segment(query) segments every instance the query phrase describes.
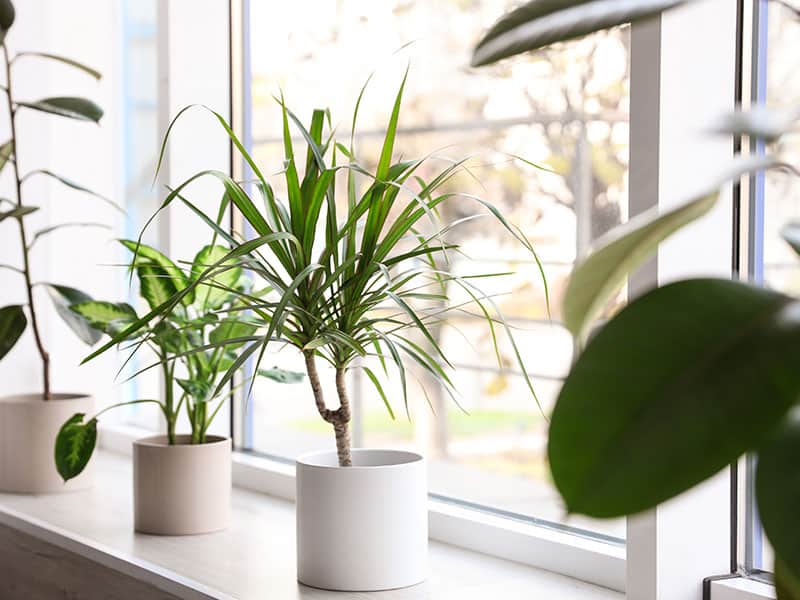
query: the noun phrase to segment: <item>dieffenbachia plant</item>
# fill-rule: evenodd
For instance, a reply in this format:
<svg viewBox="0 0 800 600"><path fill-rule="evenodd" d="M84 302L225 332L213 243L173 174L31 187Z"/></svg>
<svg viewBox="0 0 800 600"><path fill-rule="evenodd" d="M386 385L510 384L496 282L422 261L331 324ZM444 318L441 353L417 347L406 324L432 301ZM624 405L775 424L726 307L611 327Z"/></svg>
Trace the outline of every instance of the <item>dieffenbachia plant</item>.
<svg viewBox="0 0 800 600"><path fill-rule="evenodd" d="M207 268L196 281L196 285L235 268L245 268L273 289L264 299L236 292L240 307L231 310L232 317L246 310L259 329L258 338L248 342L219 384L225 384L239 366L252 357L258 365L271 342L293 346L302 354L317 410L334 431L340 466L351 465L350 419L351 411L346 380L347 369L362 368L394 419L394 413L381 381L395 369L407 404L407 366L409 362L434 379L455 398L451 364L430 328L445 321L449 315L472 309L485 320L494 343L499 365L498 329L505 331L532 394L533 389L511 332L491 297L479 289L477 282L492 275L459 276L442 267L458 248L447 240L447 233L461 222L441 223L438 208L445 202L471 202L491 216L535 256L529 240L492 205L482 199L453 191L447 185L463 169L464 160L439 168L430 157L395 161L393 157L404 80L397 95L374 172L357 160L353 135L348 146L336 141L332 133L324 133L331 121L327 111L315 110L307 129L280 99L285 159L282 173L288 201L277 199L273 186L221 116L213 112L252 171L258 196L252 199L240 184L218 171L203 171L186 180L166 197L162 208L177 200L187 205L231 247L229 252ZM255 234L254 239L240 240L209 218L183 196L181 191L194 180L210 177L221 181L226 191L222 208L232 203ZM331 408L325 402L316 360L328 362L334 372L339 407ZM163 318L178 308L184 296L193 292L193 283L153 312ZM305 139L306 157L297 154L292 135L293 128ZM142 323L134 323L109 343L114 344L137 330ZM453 288L459 289L463 298L442 308ZM360 95L351 121L355 129Z"/></svg>
<svg viewBox="0 0 800 600"><path fill-rule="evenodd" d="M6 35L14 22L15 14L13 4L8 0L1 0L0 5L0 40L6 83L0 90L6 97L8 114L10 121L10 138L0 145L0 171L9 167L13 173L14 199L0 198L0 223L6 220L5 228L12 223L17 224L21 265L0 264L0 268L22 279L26 299L24 304L16 304L0 307L0 360L12 349L30 323L42 367L42 396L45 401L51 399L50 378L50 355L46 349L41 329L39 307L35 291L37 285L47 290L59 315L81 340L90 345L97 342L102 334L91 327L85 319L68 309L71 304L92 300L89 295L72 287L46 282L34 282L30 257L33 250L40 245L49 234L65 227L107 227L101 223L79 222L67 222L48 226L31 233L26 222L27 217L38 210L38 206L28 204L23 193L26 183L36 177L48 177L63 185L112 204L109 200L73 181L46 169L36 169L23 174L18 150L20 138L17 126L17 117L21 111L32 110L75 120L99 123L104 111L93 102L82 97L49 97L38 100L22 100L15 97L13 69L18 63L30 57L50 60L79 70L98 80L102 77L97 71L70 59L47 53L28 51L11 56L6 44Z"/></svg>
<svg viewBox="0 0 800 600"><path fill-rule="evenodd" d="M151 310L144 324L131 304L102 301L89 301L73 304L70 309L97 329L133 351L146 344L158 360L134 373L131 378L153 368L161 368L163 378L163 397L159 399L139 399L111 405L87 420L83 414L76 414L63 425L57 437L55 455L57 469L65 481L79 475L93 454L98 418L107 411L121 406L148 403L158 405L165 419L168 444L176 443L176 424L183 409L190 427L192 444L204 444L209 426L231 393L231 389L218 385L220 378L236 363L243 344L261 339L255 334L260 324L237 310L243 308L242 297L257 299L265 295L265 290L253 290L251 280L238 265L194 286L205 269L226 255L229 250L221 245L207 245L200 250L189 267L184 270L155 248L129 240L119 241L136 256L130 267L138 276L140 294ZM304 374L273 368L257 370L257 374L282 383L301 382ZM168 300L191 285L191 289L171 311L153 314ZM138 321L142 325L128 334L120 335L128 326Z"/></svg>
<svg viewBox="0 0 800 600"><path fill-rule="evenodd" d="M800 298L741 282L721 279L699 278L670 283L634 299L589 339L566 379L552 415L548 452L553 479L570 512L608 519L646 510L683 492L725 468L746 452L757 452L756 493L759 515L775 553L776 589L780 600L800 600L800 467ZM717 202L718 181L705 193L666 213L643 215L611 233L573 272L564 300L565 324L582 343L598 311L620 290L629 273L644 262L665 238L707 213ZM534 0L503 17L476 46L472 64L480 65L593 31L654 15L682 0ZM773 143L800 126L800 107L778 110L759 107L721 117L713 130ZM736 158L729 174L732 180L756 169L776 167L799 174L778 156ZM787 224L782 233L787 243L800 255L800 224ZM777 2L799 18L800 11L785 2Z"/></svg>

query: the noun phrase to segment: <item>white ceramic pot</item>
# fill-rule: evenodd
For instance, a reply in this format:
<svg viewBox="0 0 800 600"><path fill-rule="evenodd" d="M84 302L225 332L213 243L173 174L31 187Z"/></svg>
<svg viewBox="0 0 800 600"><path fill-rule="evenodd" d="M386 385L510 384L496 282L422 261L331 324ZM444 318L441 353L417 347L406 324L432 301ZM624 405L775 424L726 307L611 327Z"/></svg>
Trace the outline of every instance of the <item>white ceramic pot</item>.
<svg viewBox="0 0 800 600"><path fill-rule="evenodd" d="M231 439L210 435L206 444L190 444L190 435L177 435L175 445L168 445L166 436L161 435L144 438L133 443L134 529L139 532L160 535L186 535L212 532L227 529L230 519L231 483Z"/></svg>
<svg viewBox="0 0 800 600"><path fill-rule="evenodd" d="M421 583L427 575L428 516L427 511L427 474L425 459L417 453L391 450L353 449L352 454L353 467L339 467L336 452L321 452L301 456L296 463L297 515L297 558L298 580L305 585L324 589L344 591L373 591L405 587Z"/></svg>
<svg viewBox="0 0 800 600"><path fill-rule="evenodd" d="M58 432L63 424L76 413L83 413L90 416L94 414L94 402L91 396L75 394L53 394L52 400L44 401L39 393L0 397L0 491L16 493L46 493L72 491L89 488L92 484L92 466L91 461L80 475L65 484L56 469L54 456L55 442Z"/></svg>

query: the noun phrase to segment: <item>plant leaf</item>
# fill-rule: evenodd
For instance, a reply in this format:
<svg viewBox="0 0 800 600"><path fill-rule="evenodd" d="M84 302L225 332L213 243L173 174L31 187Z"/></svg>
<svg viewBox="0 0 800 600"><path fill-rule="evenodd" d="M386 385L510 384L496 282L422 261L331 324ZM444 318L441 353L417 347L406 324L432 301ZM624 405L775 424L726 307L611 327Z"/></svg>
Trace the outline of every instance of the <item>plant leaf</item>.
<svg viewBox="0 0 800 600"><path fill-rule="evenodd" d="M501 59L544 47L554 43L571 39L611 27L644 19L684 3L687 0L531 0L506 14L492 26L474 49L471 63L473 67L488 65Z"/></svg>
<svg viewBox="0 0 800 600"><path fill-rule="evenodd" d="M210 343L219 343L236 338L240 338L253 335L259 326L245 322L228 320L223 322L210 332L209 339ZM228 344L226 347L232 349L241 346L244 342Z"/></svg>
<svg viewBox="0 0 800 600"><path fill-rule="evenodd" d="M85 423L83 421L85 414L77 413L63 424L58 433L55 444L55 461L58 472L65 482L75 477L81 473L89 462L95 447L97 435L97 421L94 417Z"/></svg>
<svg viewBox="0 0 800 600"><path fill-rule="evenodd" d="M51 97L34 101L26 102L18 101L15 103L19 106L77 120L88 121L99 123L103 115L103 110L96 104L92 101L84 98L76 97Z"/></svg>
<svg viewBox="0 0 800 600"><path fill-rule="evenodd" d="M69 309L71 305L88 302L93 300L88 294L71 287L47 283L46 287L58 314L76 335L86 344L93 345L102 337L102 331L92 327L88 321L79 314Z"/></svg>
<svg viewBox="0 0 800 600"><path fill-rule="evenodd" d="M173 278L160 266L153 264L142 264L137 267L137 273L140 283L140 294L148 303L153 310L168 301L177 291Z"/></svg>
<svg viewBox="0 0 800 600"><path fill-rule="evenodd" d="M26 328L27 320L22 305L11 305L0 308L0 360L11 350Z"/></svg>
<svg viewBox="0 0 800 600"><path fill-rule="evenodd" d="M725 115L711 128L714 132L738 135L747 135L765 140L767 142L773 142L796 126L800 113L797 109L793 110L779 110L762 105L758 105L745 111L739 110Z"/></svg>
<svg viewBox="0 0 800 600"><path fill-rule="evenodd" d="M290 384L298 383L303 381L305 377L305 373L286 370L275 367L268 369L258 369L257 371L258 375L270 379L279 383Z"/></svg>
<svg viewBox="0 0 800 600"><path fill-rule="evenodd" d="M781 229L781 235L784 239L799 256L800 254L800 223L796 222L788 223Z"/></svg>
<svg viewBox="0 0 800 600"><path fill-rule="evenodd" d="M13 140L9 140L0 147L0 172L4 168L7 163L13 152L14 147Z"/></svg>
<svg viewBox="0 0 800 600"><path fill-rule="evenodd" d="M189 285L189 279L182 269L177 266L172 260L159 251L152 247L132 240L120 239L118 241L136 256L133 266L139 266L143 261L153 262L162 268L173 280L174 285L177 291L181 291ZM194 301L194 292L190 291L181 301L188 306Z"/></svg>
<svg viewBox="0 0 800 600"><path fill-rule="evenodd" d="M102 76L100 72L86 65L72 59L58 55L48 53L32 51L27 51L16 54L15 58L30 56L43 58L63 63L78 69L88 74L97 80L101 80Z"/></svg>
<svg viewBox="0 0 800 600"><path fill-rule="evenodd" d="M727 180L737 178L748 172L768 167L774 164L774 159L766 157L747 158L733 161L728 170L710 189L714 191L703 194L671 210L660 214L655 210L646 212L618 227L598 241L597 248L573 270L566 290L562 307L565 325L580 340L588 326L608 302L625 284L627 276L647 260L657 249L659 244L681 228L709 212L714 206L718 197L716 190Z"/></svg>
<svg viewBox="0 0 800 600"><path fill-rule="evenodd" d="M592 338L567 377L552 415L548 452L553 478L570 511L597 517L614 517L640 512L666 500L703 481L764 440L798 398L800 384L800 303L788 296L727 279L694 279L673 283L651 291L630 303Z"/></svg>
<svg viewBox="0 0 800 600"><path fill-rule="evenodd" d="M11 0L0 0L0 43L3 43L6 35L14 22L15 18L15 10Z"/></svg>
<svg viewBox="0 0 800 600"><path fill-rule="evenodd" d="M197 402L206 402L211 399L209 396L212 388L211 383L206 381L185 379L176 378L176 381L181 387L191 398Z"/></svg>
<svg viewBox="0 0 800 600"><path fill-rule="evenodd" d="M386 395L376 375L372 371L372 370L365 366L362 366L362 369L367 375L373 384L376 390L379 394L384 403L387 410L392 420L395 420L395 415L393 411Z"/></svg>
<svg viewBox="0 0 800 600"><path fill-rule="evenodd" d="M31 206L19 206L15 208L8 211L0 212L0 223L7 218L20 218L27 215L39 210L39 207Z"/></svg>
<svg viewBox="0 0 800 600"><path fill-rule="evenodd" d="M758 451L758 459L756 475L756 492L759 514L764 530L783 566L792 579L797 579L800 574L800 538L796 535L800 528L800 512L796 509L800 503L800 471L797 464L797 458L800 454L800 414L795 410L789 416L786 421L778 430Z"/></svg>
<svg viewBox="0 0 800 600"><path fill-rule="evenodd" d="M101 200L119 212L123 214L126 212L121 207L109 198L98 193L70 179L53 172L46 169L39 169L28 173L23 179L36 175L44 175L54 179L66 186L72 189L83 192Z"/></svg>
<svg viewBox="0 0 800 600"><path fill-rule="evenodd" d="M200 283L197 287L195 301L199 305L209 309L216 309L222 306L231 293L225 289L221 289L214 284L229 289L234 287L242 275L242 269L237 267L215 275L210 279L211 284ZM229 253L231 249L218 245L212 246L208 245L202 248L195 258L191 270L191 280L196 281L205 270L223 258ZM226 264L235 264L233 260Z"/></svg>
<svg viewBox="0 0 800 600"><path fill-rule="evenodd" d="M113 336L138 319L135 311L128 303L114 303L102 301L89 301L70 305L70 309L85 319L92 327Z"/></svg>
<svg viewBox="0 0 800 600"><path fill-rule="evenodd" d="M776 597L777 600L800 600L800 578L794 576L786 566L780 557L776 557L774 563L774 570L773 568Z"/></svg>

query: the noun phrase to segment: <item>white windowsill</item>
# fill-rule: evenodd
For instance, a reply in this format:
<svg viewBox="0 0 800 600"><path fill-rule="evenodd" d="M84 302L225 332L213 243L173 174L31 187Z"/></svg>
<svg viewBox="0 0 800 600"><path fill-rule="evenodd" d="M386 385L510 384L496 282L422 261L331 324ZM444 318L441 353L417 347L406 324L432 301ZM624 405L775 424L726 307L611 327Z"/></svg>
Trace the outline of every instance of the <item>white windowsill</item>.
<svg viewBox="0 0 800 600"><path fill-rule="evenodd" d="M181 537L163 537L135 534L132 529L131 468L129 458L102 450L95 458L95 484L92 490L54 495L24 495L0 494L0 523L18 529L52 544L74 552L183 598L281 598L396 598L405 600L434 597L438 599L503 598L541 597L556 600L621 600L624 596L613 591L539 569L436 542L430 543L430 576L427 582L416 587L370 595L327 592L306 587L296 583L294 528L294 506L291 502L240 488L234 489L232 526L227 531L208 535Z"/></svg>
<svg viewBox="0 0 800 600"><path fill-rule="evenodd" d="M755 580L743 578L722 579L711 583L711 600L776 600L775 586Z"/></svg>

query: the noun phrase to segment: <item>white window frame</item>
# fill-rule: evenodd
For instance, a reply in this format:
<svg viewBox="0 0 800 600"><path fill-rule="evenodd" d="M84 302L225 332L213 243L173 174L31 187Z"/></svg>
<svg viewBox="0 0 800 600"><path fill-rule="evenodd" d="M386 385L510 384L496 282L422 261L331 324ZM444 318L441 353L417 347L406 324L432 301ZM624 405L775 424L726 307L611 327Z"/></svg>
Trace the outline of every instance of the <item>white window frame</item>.
<svg viewBox="0 0 800 600"><path fill-rule="evenodd" d="M730 483L726 472L663 506L628 519L627 550L621 547L434 499L429 504L430 536L434 539L556 572L619 591L639 600L701 598L704 577L730 572ZM733 108L735 19L728 0L703 0L632 28L630 216L656 206L667 207L684 198L684 194L707 181L709 175L732 155L730 143L708 136L707 125L716 115ZM241 126L231 108L243 100L237 96L243 48L229 42L237 38L243 14L240 0L230 0L230 6L217 0L176 0L160 4L159 64L160 124L164 129L170 117L186 104L201 102L232 118L235 129ZM729 189L717 210L664 245L655 259L630 279L631 293L687 275L731 275L732 217ZM201 168L217 168L235 175L236 162L207 119L200 118L183 129L210 140L201 145L177 132L168 149L165 163L172 183ZM288 464L243 453L234 453L233 484L294 501L294 467ZM728 579L708 583L713 600L753 600L767 598L772 586L749 580ZM117 426L101 428L99 446L130 455L131 441L143 435L143 430ZM161 225L173 251L192 223L173 214ZM227 428L230 421L221 415L216 426ZM210 208L218 200L211 195L205 200ZM231 87L219 85L219 81L232 81ZM220 24L231 23L231 31Z"/></svg>

